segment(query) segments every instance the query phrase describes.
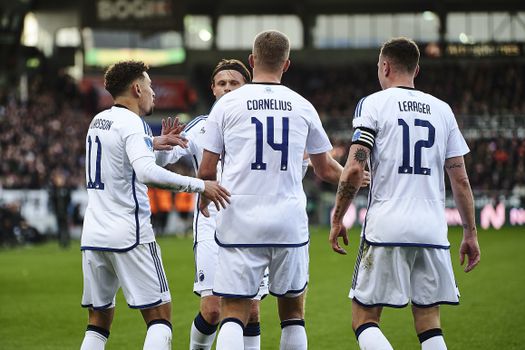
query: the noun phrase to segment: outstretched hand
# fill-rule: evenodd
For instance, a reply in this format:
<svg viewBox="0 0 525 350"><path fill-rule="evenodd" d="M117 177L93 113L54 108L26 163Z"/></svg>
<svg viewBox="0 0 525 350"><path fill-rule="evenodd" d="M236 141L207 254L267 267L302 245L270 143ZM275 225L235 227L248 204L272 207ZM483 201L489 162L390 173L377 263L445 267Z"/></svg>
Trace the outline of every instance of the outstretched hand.
<svg viewBox="0 0 525 350"><path fill-rule="evenodd" d="M347 254L346 250L340 246L338 238L342 236L344 245L348 246L349 240L348 242L348 237L346 229L342 223L333 223L332 221L331 228L329 237L329 241L334 252L344 255Z"/></svg>
<svg viewBox="0 0 525 350"><path fill-rule="evenodd" d="M154 150L161 151L167 151L172 150L174 146L179 146L183 148L188 148L188 140L184 137L180 135L167 134L159 136L153 138L153 146Z"/></svg>
<svg viewBox="0 0 525 350"><path fill-rule="evenodd" d="M161 135L178 135L184 130L185 124L181 123L180 122L179 117L174 117L176 118L167 117L169 118L163 118L161 122L162 126L161 131Z"/></svg>
<svg viewBox="0 0 525 350"><path fill-rule="evenodd" d="M230 204L230 194L228 190L220 185L215 181L205 181L205 189L201 197L199 204L199 209L205 217L209 217L208 206L212 201L219 212L220 207L226 208L226 203Z"/></svg>
<svg viewBox="0 0 525 350"><path fill-rule="evenodd" d="M174 118L169 117L166 119L162 119L161 136L155 137L153 141L155 150L164 151L168 150L172 150L174 146L179 146L183 148L187 148L188 140L181 134L184 129L185 125L181 124L178 117Z"/></svg>

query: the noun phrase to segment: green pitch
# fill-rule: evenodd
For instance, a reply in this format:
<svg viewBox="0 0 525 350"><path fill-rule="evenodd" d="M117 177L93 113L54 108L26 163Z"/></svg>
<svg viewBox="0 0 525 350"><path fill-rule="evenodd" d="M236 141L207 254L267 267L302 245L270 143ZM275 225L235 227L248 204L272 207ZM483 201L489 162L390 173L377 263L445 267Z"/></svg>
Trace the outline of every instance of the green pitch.
<svg viewBox="0 0 525 350"><path fill-rule="evenodd" d="M26 247L13 250L0 250L0 349L9 350L37 349L42 350L78 349L82 340L88 313L80 307L82 283L80 257L78 242L73 242L74 248L64 251L52 242L42 246ZM458 285L462 294L460 307L442 306L442 324L449 349L523 349L525 341L525 253L525 228L509 228L498 231L489 230L479 232L482 254L481 264L471 273L465 274L459 265L457 255L461 232L456 229L451 230L452 255ZM358 349L350 324L350 302L347 296L349 290L358 241L357 229L350 232L351 245L347 256L339 256L332 252L327 242L327 229L313 229L312 233L310 279L306 308L306 322L310 350ZM173 349L188 349L188 333L191 322L197 311L199 299L192 293L193 271L192 238L167 237L158 239L173 298ZM115 320L106 349L141 349L146 328L138 311L128 309L123 297L119 293ZM381 327L395 349L420 349L419 344L413 330L410 309L385 309ZM262 331L262 350L277 350L281 330L276 314L275 298L269 296L262 303L261 327Z"/></svg>

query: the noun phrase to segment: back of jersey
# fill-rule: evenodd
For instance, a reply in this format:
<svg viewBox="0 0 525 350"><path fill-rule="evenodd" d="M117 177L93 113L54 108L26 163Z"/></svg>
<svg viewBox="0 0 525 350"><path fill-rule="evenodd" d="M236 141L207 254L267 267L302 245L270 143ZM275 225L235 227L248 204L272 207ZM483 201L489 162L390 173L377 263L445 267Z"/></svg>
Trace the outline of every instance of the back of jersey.
<svg viewBox="0 0 525 350"><path fill-rule="evenodd" d="M222 153L224 161L221 182L232 194L230 206L219 213L216 237L219 243L226 246L259 245L281 245L290 246L306 244L308 240L308 225L306 213L306 200L302 186L302 167L304 151L313 154L326 152L332 148L322 127L318 114L310 103L287 87L277 84L248 84L223 96L215 105L208 118L204 148L216 153Z"/></svg>
<svg viewBox="0 0 525 350"><path fill-rule="evenodd" d="M85 215L81 243L81 249L124 251L132 248L140 243L147 243L154 240L154 236L150 221L150 209L146 185L139 182L131 165L132 161L141 157L154 157L150 130L140 117L125 108L115 106L96 115L91 122L86 138L86 180L88 195L88 204Z"/></svg>
<svg viewBox="0 0 525 350"><path fill-rule="evenodd" d="M362 234L369 243L381 245L405 245L428 246L444 248L449 247L444 209L445 203L444 164L446 159L466 154L469 150L462 136L450 107L442 101L428 94L410 88L390 88L369 96L359 102L353 124L357 134L360 128L371 129L375 134L375 144L371 153L371 169L372 179L370 190L369 206Z"/></svg>

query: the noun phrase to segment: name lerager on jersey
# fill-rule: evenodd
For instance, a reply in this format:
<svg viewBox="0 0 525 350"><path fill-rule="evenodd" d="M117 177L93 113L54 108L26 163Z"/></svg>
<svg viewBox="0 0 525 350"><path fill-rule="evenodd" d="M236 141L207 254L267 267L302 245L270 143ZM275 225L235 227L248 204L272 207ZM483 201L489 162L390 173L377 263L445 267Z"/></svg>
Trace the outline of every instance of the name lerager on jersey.
<svg viewBox="0 0 525 350"><path fill-rule="evenodd" d="M399 110L402 112L416 112L426 114L431 114L430 107L430 105L428 104L416 101L398 101Z"/></svg>

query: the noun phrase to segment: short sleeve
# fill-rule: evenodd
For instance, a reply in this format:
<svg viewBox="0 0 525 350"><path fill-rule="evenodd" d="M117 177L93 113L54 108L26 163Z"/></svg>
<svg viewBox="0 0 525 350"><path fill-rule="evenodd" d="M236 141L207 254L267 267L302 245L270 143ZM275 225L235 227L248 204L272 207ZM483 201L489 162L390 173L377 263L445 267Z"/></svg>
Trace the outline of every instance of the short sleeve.
<svg viewBox="0 0 525 350"><path fill-rule="evenodd" d="M352 137L352 144L359 144L371 149L374 147L376 134L377 134L377 114L373 107L373 103L370 103L370 99L365 97L358 102L354 116L353 123L354 131Z"/></svg>
<svg viewBox="0 0 525 350"><path fill-rule="evenodd" d="M360 128L364 128L372 130L377 133L378 126L377 119L377 114L370 97L366 98L366 97L361 99L357 105L352 124L354 129Z"/></svg>
<svg viewBox="0 0 525 350"><path fill-rule="evenodd" d="M202 133L199 137L199 142L202 141L202 148L217 154L221 154L224 148L224 132L223 128L224 112L223 105L220 99L214 106L207 119L202 129Z"/></svg>
<svg viewBox="0 0 525 350"><path fill-rule="evenodd" d="M149 126L139 118L135 117L124 123L120 131L122 139L125 141L125 149L128 157L131 163L140 158L145 157L149 157L156 158L153 149L153 138L148 134Z"/></svg>
<svg viewBox="0 0 525 350"><path fill-rule="evenodd" d="M306 142L306 152L309 154L318 154L330 151L333 148L326 133L323 127L318 114L316 110L312 107L306 112L310 114L310 121L309 130Z"/></svg>
<svg viewBox="0 0 525 350"><path fill-rule="evenodd" d="M463 156L471 151L470 150L463 136L460 131L456 120L452 114L451 120L449 124L450 126L450 130L447 142L446 150L445 159L453 158L454 157Z"/></svg>

